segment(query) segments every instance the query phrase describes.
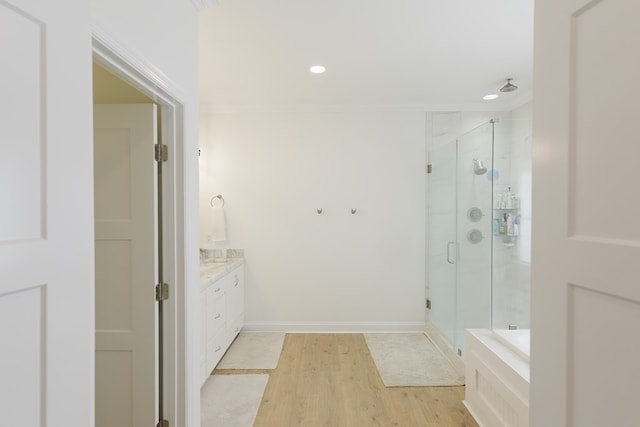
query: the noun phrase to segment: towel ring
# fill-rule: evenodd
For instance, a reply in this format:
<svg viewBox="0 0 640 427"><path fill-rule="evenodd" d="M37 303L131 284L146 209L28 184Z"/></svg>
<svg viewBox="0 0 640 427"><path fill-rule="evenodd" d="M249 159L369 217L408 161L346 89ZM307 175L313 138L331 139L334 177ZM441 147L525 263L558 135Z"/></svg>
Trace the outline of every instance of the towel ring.
<svg viewBox="0 0 640 427"><path fill-rule="evenodd" d="M224 207L225 203L223 196L220 194L217 195L213 197L212 198L210 202L211 206L214 207L214 200L216 199L220 199L222 204L221 207Z"/></svg>

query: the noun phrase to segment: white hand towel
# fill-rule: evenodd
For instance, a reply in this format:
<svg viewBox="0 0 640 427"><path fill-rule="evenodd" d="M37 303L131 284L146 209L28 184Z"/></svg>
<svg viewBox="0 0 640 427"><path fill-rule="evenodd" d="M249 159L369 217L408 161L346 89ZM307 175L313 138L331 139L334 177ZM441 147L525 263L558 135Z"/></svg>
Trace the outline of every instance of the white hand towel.
<svg viewBox="0 0 640 427"><path fill-rule="evenodd" d="M212 225L213 223L210 241L222 241L226 240L226 221L224 212L224 208L220 206L214 206L212 214Z"/></svg>

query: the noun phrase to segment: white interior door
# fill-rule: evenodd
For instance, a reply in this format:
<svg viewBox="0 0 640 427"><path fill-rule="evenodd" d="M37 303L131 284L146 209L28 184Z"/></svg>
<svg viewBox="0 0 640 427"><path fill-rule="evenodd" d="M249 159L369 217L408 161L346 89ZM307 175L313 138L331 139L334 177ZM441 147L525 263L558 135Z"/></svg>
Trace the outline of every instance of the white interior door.
<svg viewBox="0 0 640 427"><path fill-rule="evenodd" d="M0 161L0 425L28 427L57 426L83 427L91 424L93 417L93 337L92 217L90 96L90 75L86 64L88 57L86 19L88 14L81 2L73 0L54 2L27 0L0 0Z"/></svg>
<svg viewBox="0 0 640 427"><path fill-rule="evenodd" d="M156 253L155 244L156 222L156 172L153 151L156 140L156 107L152 104L130 105L94 105L95 248L96 286L96 427L126 427L153 426L156 412L156 306L154 290L156 282Z"/></svg>
<svg viewBox="0 0 640 427"><path fill-rule="evenodd" d="M560 426L638 426L637 408L640 386L640 339L640 197L638 171L640 155L640 121L637 116L640 96L640 26L637 21L640 11L640 2L631 0L536 0L535 47L533 233L532 286L531 425L535 427Z"/></svg>

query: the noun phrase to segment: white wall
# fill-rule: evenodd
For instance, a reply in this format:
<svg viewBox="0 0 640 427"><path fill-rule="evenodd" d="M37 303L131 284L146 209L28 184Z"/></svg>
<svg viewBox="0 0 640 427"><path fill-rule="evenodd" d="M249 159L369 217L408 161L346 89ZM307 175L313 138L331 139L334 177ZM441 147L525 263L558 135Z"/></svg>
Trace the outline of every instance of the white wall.
<svg viewBox="0 0 640 427"><path fill-rule="evenodd" d="M197 54L198 44L197 40L198 23L196 10L190 0L165 0L161 1L147 0L91 0L92 17L91 22L92 30L105 34L122 48L144 62L151 72L157 73L159 79L170 85L183 97L185 102L191 102L197 95ZM193 108L197 111L197 103Z"/></svg>
<svg viewBox="0 0 640 427"><path fill-rule="evenodd" d="M241 248L245 250L247 286L246 299L246 319L249 327L257 329L341 330L422 329L424 319L425 231L425 168L424 113L383 111L271 112L202 113L201 136L201 243L203 247ZM228 241L221 243L207 243L211 225L209 201L215 194L222 194L226 202ZM316 208L323 208L323 215L316 214ZM357 209L355 216L350 213L351 207Z"/></svg>
<svg viewBox="0 0 640 427"><path fill-rule="evenodd" d="M188 406L179 423L189 426L199 426L199 384L197 379L198 313L199 278L197 246L198 238L197 194L198 190L197 155L197 122L198 118L197 85L197 30L198 24L196 10L190 0L164 0L160 2L151 0L91 0L90 28L93 33L108 41L110 46L148 75L154 76L156 82L184 105L184 129L177 129L183 134L185 158L181 160L185 171L184 194L184 210L178 205L178 216L184 223L184 229L177 231L184 239L184 255L177 260L180 276L176 285L186 287L186 325L178 324L181 336L190 331L186 336L187 355L179 350L178 359L186 357L191 368L186 374L178 372L178 378L188 382L174 385L179 391L185 388ZM81 19L70 11L70 19ZM88 45L86 52L88 65L90 51ZM87 44L90 39L87 33ZM89 68L83 72L91 72ZM87 200L93 199L87 195Z"/></svg>

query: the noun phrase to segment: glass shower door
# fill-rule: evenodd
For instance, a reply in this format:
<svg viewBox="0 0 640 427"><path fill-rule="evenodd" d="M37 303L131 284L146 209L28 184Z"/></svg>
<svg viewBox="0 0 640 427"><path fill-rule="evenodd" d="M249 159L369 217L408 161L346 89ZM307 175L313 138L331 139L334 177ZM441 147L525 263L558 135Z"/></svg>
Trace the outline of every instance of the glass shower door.
<svg viewBox="0 0 640 427"><path fill-rule="evenodd" d="M492 236L493 140L494 122L489 122L461 136L455 141L429 152L429 158L433 170L429 177L428 267L428 294L431 301L429 321L450 344L462 354L464 350L464 333L467 328L491 328Z"/></svg>
<svg viewBox="0 0 640 427"><path fill-rule="evenodd" d="M457 163L456 186L457 203L456 237L458 258L456 265L457 308L456 321L457 326L455 347L464 353L464 333L466 328L490 328L492 307L492 247L493 207L492 203L493 191L493 148L494 122L488 122L459 137L457 141Z"/></svg>
<svg viewBox="0 0 640 427"><path fill-rule="evenodd" d="M431 304L429 315L430 321L451 345L455 347L457 340L457 324L456 320L457 308L456 267L456 165L456 143L450 143L429 153L429 161L432 166L432 171L429 178L428 266L428 293Z"/></svg>

